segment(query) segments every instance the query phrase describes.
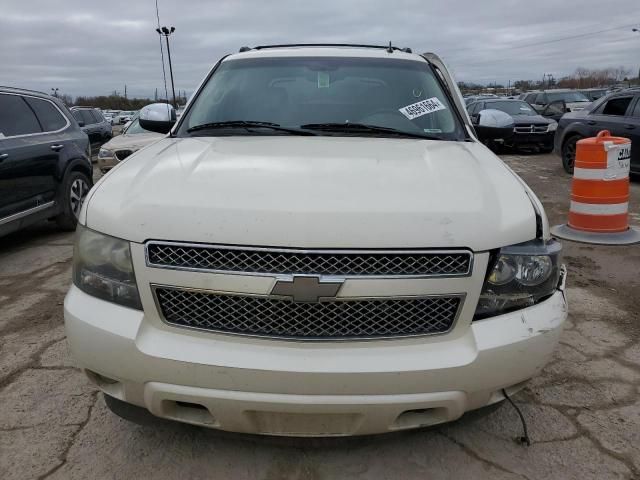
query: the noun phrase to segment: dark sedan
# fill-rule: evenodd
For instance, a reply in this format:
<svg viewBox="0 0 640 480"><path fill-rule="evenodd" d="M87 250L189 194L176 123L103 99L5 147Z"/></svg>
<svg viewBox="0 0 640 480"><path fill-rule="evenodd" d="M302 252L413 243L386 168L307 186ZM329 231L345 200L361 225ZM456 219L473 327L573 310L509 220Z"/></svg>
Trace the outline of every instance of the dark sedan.
<svg viewBox="0 0 640 480"><path fill-rule="evenodd" d="M600 130L608 130L614 136L629 138L632 142L631 153L631 173L640 174L640 88L633 88L614 93L599 99L588 108L584 110L565 114L560 120L555 137L555 152L561 156L564 169L568 173L572 173L574 167L577 141L584 138L595 137Z"/></svg>
<svg viewBox="0 0 640 480"><path fill-rule="evenodd" d="M493 109L502 111L510 115L514 120L514 131L512 136L502 140L502 144L508 147L533 149L547 153L552 151L554 136L557 124L553 119L540 115L527 103L521 100L501 98L485 99L470 104L467 108L473 124L477 123L478 115L482 110Z"/></svg>

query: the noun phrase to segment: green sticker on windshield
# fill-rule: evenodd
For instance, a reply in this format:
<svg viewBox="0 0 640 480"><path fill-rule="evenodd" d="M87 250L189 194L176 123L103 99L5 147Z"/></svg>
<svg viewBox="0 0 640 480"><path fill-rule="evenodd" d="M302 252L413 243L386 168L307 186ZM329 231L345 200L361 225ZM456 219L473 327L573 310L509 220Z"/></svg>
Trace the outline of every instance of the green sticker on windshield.
<svg viewBox="0 0 640 480"><path fill-rule="evenodd" d="M328 88L330 83L330 78L328 73L326 72L318 72L317 75L318 88Z"/></svg>

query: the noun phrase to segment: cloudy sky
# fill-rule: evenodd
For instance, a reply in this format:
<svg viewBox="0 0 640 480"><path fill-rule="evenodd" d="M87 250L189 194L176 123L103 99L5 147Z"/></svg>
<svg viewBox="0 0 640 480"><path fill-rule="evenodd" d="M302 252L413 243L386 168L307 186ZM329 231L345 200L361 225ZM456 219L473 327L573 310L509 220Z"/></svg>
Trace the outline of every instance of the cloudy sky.
<svg viewBox="0 0 640 480"><path fill-rule="evenodd" d="M191 91L217 59L243 45L300 42L372 43L383 44L391 40L397 46L410 46L417 52L432 51L441 55L453 70L458 80L486 83L542 78L543 73L551 73L557 78L572 72L578 67L597 68L621 65L637 71L640 64L640 34L630 31L633 26L640 28L640 0L538 0L534 2L518 0L241 0L159 0L160 23L177 27L171 44L176 88ZM161 63L156 25L155 0L101 1L75 0L2 0L0 10L0 84L26 87L49 91L52 86L74 96L82 94L108 94L114 90L123 91L126 83L129 95L152 96L155 88L163 88Z"/></svg>

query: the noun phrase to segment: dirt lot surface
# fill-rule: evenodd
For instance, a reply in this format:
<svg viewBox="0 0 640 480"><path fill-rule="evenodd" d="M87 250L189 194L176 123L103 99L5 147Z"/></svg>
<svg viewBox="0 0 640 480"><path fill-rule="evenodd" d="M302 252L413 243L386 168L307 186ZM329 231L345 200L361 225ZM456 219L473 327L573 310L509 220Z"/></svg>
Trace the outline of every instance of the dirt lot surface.
<svg viewBox="0 0 640 480"><path fill-rule="evenodd" d="M640 479L640 246L610 248L565 242L565 257L569 270L570 319L552 363L515 398L527 418L533 443L528 449L513 441L522 431L515 412L507 403L489 412L467 414L457 422L428 430L361 438L308 440L263 438L228 434L158 420L151 426L139 426L123 421L109 412L102 397L75 366L67 351L63 321L62 302L71 278L72 234L58 233L52 225L44 223L0 239L0 478L6 480L36 478L68 479L109 478L332 479L336 478L505 479ZM552 224L564 222L568 203L569 178L561 169L559 159L550 155L509 155L504 158L533 188L545 204ZM632 223L640 225L640 181L632 185Z"/></svg>

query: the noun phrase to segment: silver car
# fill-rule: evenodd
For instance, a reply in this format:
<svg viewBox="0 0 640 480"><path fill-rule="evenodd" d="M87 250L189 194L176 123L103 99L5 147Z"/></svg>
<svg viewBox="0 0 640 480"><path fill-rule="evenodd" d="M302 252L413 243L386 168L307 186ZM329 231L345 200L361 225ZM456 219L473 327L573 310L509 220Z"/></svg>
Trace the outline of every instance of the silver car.
<svg viewBox="0 0 640 480"><path fill-rule="evenodd" d="M139 149L164 137L163 134L148 131L140 127L137 116L125 127L121 135L114 137L101 148L98 155L98 166L101 172L105 173L113 167Z"/></svg>

